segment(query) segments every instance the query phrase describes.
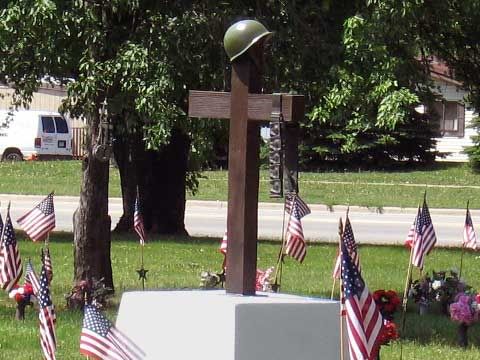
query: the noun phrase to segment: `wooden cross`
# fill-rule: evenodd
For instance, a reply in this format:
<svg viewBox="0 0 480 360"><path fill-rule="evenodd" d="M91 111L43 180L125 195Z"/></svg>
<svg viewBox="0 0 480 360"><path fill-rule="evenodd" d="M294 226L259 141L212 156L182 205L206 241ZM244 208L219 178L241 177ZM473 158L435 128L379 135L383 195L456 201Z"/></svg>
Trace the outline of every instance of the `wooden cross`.
<svg viewBox="0 0 480 360"><path fill-rule="evenodd" d="M259 173L260 122L270 120L272 111L274 95L268 94L258 94L261 90L261 74L256 62L247 56L242 56L232 62L231 92L189 91L189 117L230 119L229 136L228 181L228 204L227 227L228 246L226 266L226 291L233 294L254 295L257 264L258 199ZM281 110L285 123L297 122L304 117L304 97L299 95L282 95Z"/></svg>

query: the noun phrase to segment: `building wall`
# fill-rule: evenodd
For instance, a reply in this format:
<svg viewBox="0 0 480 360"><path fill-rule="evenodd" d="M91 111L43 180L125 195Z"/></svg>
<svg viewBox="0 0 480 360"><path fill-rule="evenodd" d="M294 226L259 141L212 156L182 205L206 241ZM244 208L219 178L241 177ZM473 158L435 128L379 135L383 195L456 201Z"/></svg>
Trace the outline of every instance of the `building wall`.
<svg viewBox="0 0 480 360"><path fill-rule="evenodd" d="M28 109L31 110L38 110L53 111L57 112L62 101L66 96L66 91L53 91L53 88L52 91L47 93L38 92L34 92L32 101ZM13 89L6 86L0 86L0 109L4 110L8 109L11 105L12 96L14 92ZM24 109L23 107L19 109Z"/></svg>
<svg viewBox="0 0 480 360"><path fill-rule="evenodd" d="M467 155L463 153L465 147L473 145L471 138L476 133L474 129L469 128L472 118L478 115L473 109L469 108L468 103L465 103L465 131L463 137L447 136L437 138L437 150L443 153L452 153L445 158L438 158L439 161L460 161L458 162L468 161ZM467 92L464 90L446 81L435 80L435 90L442 95L445 100L450 101L460 101L464 102Z"/></svg>

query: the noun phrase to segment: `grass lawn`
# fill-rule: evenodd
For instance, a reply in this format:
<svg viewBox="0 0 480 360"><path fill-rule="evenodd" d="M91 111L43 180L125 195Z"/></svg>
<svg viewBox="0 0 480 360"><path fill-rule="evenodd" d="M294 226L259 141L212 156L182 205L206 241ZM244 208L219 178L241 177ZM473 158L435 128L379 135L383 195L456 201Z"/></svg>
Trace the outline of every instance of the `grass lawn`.
<svg viewBox="0 0 480 360"><path fill-rule="evenodd" d="M145 267L149 269L147 285L148 289L173 288L198 288L199 275L202 270L219 271L223 257L218 251L219 239L188 239L156 238L145 247ZM464 351L456 346L456 325L434 308L430 314L421 317L416 314L416 306L411 304L407 319L407 333L403 348L404 359L478 359L480 355L480 326L473 326L469 331L470 347ZM83 359L78 353L82 313L66 310L64 296L72 287L72 234L60 234L52 234L50 247L54 271L52 293L57 312L58 359ZM315 296L329 297L331 288L331 272L336 251L335 245L314 244L308 247L308 254L303 265L288 258L285 265L282 286L282 292ZM14 321L15 303L2 291L0 297L0 359L39 359L41 355L38 337L37 311L27 307L25 322ZM364 277L370 290L393 289L402 294L408 257L408 253L404 248L387 246L360 246L360 254ZM109 318L114 320L121 293L129 290L142 288L136 273L140 259L140 250L135 236L119 237L114 235L112 243L112 260L116 293L107 312ZM448 269L459 263L460 254L459 250L437 249L426 259L426 271ZM278 244L267 242L260 242L258 255L259 267L264 269L275 264ZM466 254L464 261L464 276L473 287L480 290L480 279L477 275L478 260L474 254ZM18 234L20 250L24 263L30 256L38 273L40 246L24 239ZM382 348L382 359L398 359L400 347L396 342L391 346Z"/></svg>
<svg viewBox="0 0 480 360"><path fill-rule="evenodd" d="M467 164L438 163L432 169L393 171L381 171L300 173L300 191L304 199L309 203L316 203L329 205L344 204L378 207L396 206L401 207L416 207L423 197L423 192L427 189L429 206L433 208L464 208L468 199L472 208L480 208L480 174L472 174ZM37 194L47 194L54 189L57 195L79 195L81 172L81 161L51 161L45 162L0 163L0 193ZM195 196L189 195L188 199L209 200L227 200L227 171L205 171L199 182L199 189ZM118 169L110 168L110 196L121 197ZM268 196L269 187L267 171L261 171L260 192L260 201L272 201Z"/></svg>

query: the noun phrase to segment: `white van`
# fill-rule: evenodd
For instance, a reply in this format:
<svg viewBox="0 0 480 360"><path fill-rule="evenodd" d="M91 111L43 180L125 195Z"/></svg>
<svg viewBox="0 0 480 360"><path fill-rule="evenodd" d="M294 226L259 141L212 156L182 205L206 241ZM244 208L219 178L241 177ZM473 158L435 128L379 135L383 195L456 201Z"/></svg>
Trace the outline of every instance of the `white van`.
<svg viewBox="0 0 480 360"><path fill-rule="evenodd" d="M0 111L0 159L4 161L12 161L57 158L72 158L72 133L69 125L63 116L56 112L20 110L9 113L8 111Z"/></svg>

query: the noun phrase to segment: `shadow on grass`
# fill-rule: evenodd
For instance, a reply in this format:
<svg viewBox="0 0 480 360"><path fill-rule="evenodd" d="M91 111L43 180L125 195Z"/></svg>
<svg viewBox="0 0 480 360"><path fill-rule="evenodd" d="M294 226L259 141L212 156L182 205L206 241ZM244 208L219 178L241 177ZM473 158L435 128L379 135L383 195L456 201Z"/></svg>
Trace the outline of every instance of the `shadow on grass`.
<svg viewBox="0 0 480 360"><path fill-rule="evenodd" d="M426 345L433 343L438 343L451 346L458 346L458 323L452 321L449 316L442 314L437 304L432 305L427 314L419 316L416 304L411 304L407 312L405 332L403 338L407 340L413 341L419 344ZM468 332L468 341L470 346L480 347L480 326L477 324L469 327ZM399 327L401 322L401 315L399 314L396 320Z"/></svg>

